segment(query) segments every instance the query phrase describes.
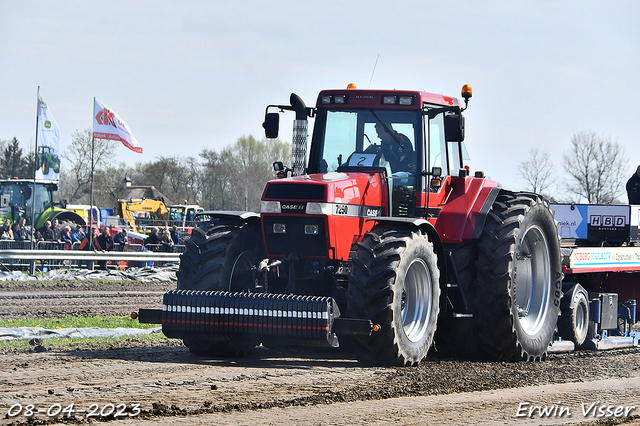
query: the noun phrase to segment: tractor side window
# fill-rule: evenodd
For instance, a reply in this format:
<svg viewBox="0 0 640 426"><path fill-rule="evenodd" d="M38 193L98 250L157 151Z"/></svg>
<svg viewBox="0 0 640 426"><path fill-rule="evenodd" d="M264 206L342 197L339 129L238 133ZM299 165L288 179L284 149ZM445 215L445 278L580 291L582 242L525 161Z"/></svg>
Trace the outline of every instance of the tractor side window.
<svg viewBox="0 0 640 426"><path fill-rule="evenodd" d="M443 175L448 175L449 171L447 159L447 144L445 140L443 114L439 114L434 119L430 120L430 125L429 158L430 162L428 170L432 170L433 167L441 167Z"/></svg>
<svg viewBox="0 0 640 426"><path fill-rule="evenodd" d="M449 162L449 169L453 172L457 171L464 166L465 162L471 160L466 149L464 142L448 142ZM462 155L462 157L459 156Z"/></svg>

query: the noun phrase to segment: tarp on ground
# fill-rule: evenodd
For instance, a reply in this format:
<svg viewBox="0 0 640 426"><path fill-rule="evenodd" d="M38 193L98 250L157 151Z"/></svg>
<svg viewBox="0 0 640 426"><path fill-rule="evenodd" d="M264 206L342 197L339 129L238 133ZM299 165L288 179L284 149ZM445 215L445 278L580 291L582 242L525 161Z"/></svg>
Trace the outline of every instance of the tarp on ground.
<svg viewBox="0 0 640 426"><path fill-rule="evenodd" d="M171 281L177 281L176 274L178 267L178 263L156 267L129 268L126 270L110 270L106 271L102 270L76 269L52 269L43 274L30 275L19 271L4 271L0 272L0 281L6 282L11 281L54 280L101 280L124 281L158 282Z"/></svg>
<svg viewBox="0 0 640 426"><path fill-rule="evenodd" d="M119 328L107 329L91 327L83 328L65 328L53 330L36 327L20 327L18 328L0 328L0 341L19 340L24 340L36 338L40 339L61 337L74 338L115 337L133 335L146 335L154 333L161 333L162 327L149 328L145 329L131 328Z"/></svg>

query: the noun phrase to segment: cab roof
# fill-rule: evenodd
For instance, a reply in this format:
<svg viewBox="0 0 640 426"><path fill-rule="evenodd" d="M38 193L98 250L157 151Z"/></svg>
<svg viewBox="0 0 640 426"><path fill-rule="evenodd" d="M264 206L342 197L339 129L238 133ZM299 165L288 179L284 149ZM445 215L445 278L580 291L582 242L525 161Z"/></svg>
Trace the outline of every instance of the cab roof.
<svg viewBox="0 0 640 426"><path fill-rule="evenodd" d="M424 104L444 106L460 106L461 104L457 98L442 95L419 91L397 90L342 89L321 90L316 103L316 108L331 109L375 108L410 109L422 109Z"/></svg>

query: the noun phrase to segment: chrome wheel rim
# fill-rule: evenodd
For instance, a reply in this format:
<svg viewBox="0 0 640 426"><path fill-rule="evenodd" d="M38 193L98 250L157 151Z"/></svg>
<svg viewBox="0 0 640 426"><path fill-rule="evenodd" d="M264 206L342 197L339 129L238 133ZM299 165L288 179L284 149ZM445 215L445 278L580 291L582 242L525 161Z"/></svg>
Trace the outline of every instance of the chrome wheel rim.
<svg viewBox="0 0 640 426"><path fill-rule="evenodd" d="M401 307L401 312L403 329L406 336L411 342L418 342L422 340L427 332L432 309L431 302L431 277L426 263L421 259L414 259L409 266L404 278L404 288L402 292Z"/></svg>

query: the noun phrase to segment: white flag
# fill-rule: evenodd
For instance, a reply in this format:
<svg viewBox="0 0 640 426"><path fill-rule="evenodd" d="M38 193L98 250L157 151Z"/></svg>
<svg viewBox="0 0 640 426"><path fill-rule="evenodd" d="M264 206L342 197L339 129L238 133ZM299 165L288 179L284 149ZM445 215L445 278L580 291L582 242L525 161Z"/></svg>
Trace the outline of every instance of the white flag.
<svg viewBox="0 0 640 426"><path fill-rule="evenodd" d="M128 148L137 153L142 153L142 148L132 134L126 123L111 109L94 98L93 136L96 138L120 141Z"/></svg>
<svg viewBox="0 0 640 426"><path fill-rule="evenodd" d="M37 133L36 166L35 179L59 180L60 162L59 156L60 154L60 133L59 128L45 102L39 92L38 86L38 101L37 114L38 120Z"/></svg>

